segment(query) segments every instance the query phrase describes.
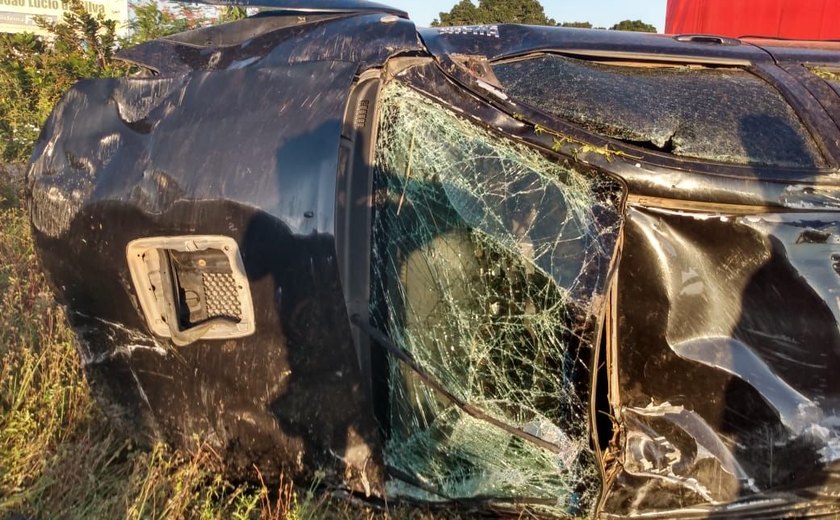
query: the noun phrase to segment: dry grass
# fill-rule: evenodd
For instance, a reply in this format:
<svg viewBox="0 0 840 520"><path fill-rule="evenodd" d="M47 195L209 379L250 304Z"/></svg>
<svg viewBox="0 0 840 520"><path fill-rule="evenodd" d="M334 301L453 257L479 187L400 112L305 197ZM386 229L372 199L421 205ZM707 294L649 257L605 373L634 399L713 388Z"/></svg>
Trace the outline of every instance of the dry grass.
<svg viewBox="0 0 840 520"><path fill-rule="evenodd" d="M163 518L238 519L368 518L396 516L400 518L429 518L431 513L404 508L387 514L299 488L283 478L279 483L231 484L212 471L218 456L210 449L202 446L191 453L173 452L160 445L149 451L135 449L119 432L113 431L93 401L80 370L71 335L61 309L54 302L36 260L19 184L0 169L0 520L14 513L37 519Z"/></svg>

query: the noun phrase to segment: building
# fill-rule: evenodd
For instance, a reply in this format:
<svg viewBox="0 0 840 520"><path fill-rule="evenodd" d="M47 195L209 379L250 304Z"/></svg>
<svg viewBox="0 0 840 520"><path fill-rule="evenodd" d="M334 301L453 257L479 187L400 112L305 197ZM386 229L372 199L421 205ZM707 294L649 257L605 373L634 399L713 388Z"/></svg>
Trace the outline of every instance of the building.
<svg viewBox="0 0 840 520"><path fill-rule="evenodd" d="M749 36L761 36L777 38L809 40L840 40L840 0L668 0L665 32L671 34L713 34L732 37Z"/></svg>

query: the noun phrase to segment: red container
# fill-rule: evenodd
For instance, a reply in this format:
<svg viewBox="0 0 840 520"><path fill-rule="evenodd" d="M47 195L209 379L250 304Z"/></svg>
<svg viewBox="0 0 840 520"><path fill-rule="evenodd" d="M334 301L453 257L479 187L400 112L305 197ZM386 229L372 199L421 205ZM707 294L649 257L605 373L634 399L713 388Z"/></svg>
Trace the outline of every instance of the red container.
<svg viewBox="0 0 840 520"><path fill-rule="evenodd" d="M668 0L665 32L671 34L713 34L733 37L748 36L759 36L806 40L840 40L840 3L836 0Z"/></svg>

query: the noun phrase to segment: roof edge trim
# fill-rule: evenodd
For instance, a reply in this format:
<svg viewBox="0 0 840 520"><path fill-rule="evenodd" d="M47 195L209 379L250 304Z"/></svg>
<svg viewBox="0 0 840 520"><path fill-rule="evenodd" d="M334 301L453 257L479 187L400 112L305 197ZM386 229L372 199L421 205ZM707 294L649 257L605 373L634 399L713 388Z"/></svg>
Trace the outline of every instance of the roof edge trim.
<svg viewBox="0 0 840 520"><path fill-rule="evenodd" d="M237 6L273 9L293 12L310 13L380 13L394 15L402 18L409 19L408 12L385 5L365 0L174 0L180 3L197 3L221 6Z"/></svg>

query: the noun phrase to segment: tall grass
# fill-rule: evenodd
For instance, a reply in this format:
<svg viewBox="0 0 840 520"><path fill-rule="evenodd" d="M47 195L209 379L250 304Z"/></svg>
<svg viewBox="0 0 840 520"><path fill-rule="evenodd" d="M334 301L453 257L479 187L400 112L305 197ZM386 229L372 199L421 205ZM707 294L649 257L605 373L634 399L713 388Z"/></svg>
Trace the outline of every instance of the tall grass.
<svg viewBox="0 0 840 520"><path fill-rule="evenodd" d="M95 405L80 369L71 334L61 308L56 305L36 260L19 180L10 179L0 166L0 520L14 513L37 519L156 519L295 519L329 517L366 518L391 515L331 499L310 489L300 489L286 479L269 484L256 477L254 484L232 484L212 470L219 465L218 457L209 447L200 445L192 453L172 451L161 445L149 451L136 449L122 434L113 430ZM426 518L430 514L405 508L395 514L402 518Z"/></svg>

